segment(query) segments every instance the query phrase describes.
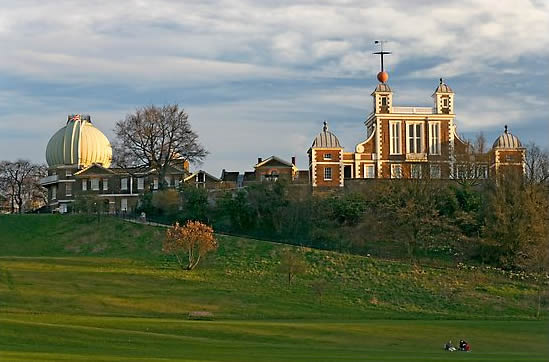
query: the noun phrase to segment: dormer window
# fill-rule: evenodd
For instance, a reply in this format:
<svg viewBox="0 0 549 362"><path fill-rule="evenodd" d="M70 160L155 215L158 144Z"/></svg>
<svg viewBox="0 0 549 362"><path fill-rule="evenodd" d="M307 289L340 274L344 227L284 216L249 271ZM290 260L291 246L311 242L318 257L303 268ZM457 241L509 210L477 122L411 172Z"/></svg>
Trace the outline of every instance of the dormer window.
<svg viewBox="0 0 549 362"><path fill-rule="evenodd" d="M328 153L329 154L324 154L324 160L331 160L332 158L332 154Z"/></svg>

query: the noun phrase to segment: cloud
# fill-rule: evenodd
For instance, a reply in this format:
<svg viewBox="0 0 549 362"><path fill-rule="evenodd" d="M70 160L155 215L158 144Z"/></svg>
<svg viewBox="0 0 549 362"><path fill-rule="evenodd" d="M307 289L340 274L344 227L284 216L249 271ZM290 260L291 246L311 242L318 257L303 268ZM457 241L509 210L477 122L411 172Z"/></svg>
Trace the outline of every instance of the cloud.
<svg viewBox="0 0 549 362"><path fill-rule="evenodd" d="M242 169L260 156L276 153L286 157L292 154L303 155L325 118L349 150L364 137L362 121L371 108L370 92L376 84L375 75L379 69L379 58L371 54L375 50L373 40L388 39L387 48L394 53L385 59L397 105L431 105L430 96L440 75L447 78L456 91L456 106L461 130L499 129L502 123L525 125L523 131L533 135L546 124L549 41L549 2L543 1L490 0L406 1L329 0L321 2L310 0L254 1L250 0L126 1L21 0L3 3L0 15L0 152L2 158L33 153L29 147L12 140L16 135L37 133L42 143L61 125L66 114L81 110L91 113L108 134L115 121L140 105L181 101L191 114L202 139L212 151L205 167L213 171L224 166Z"/></svg>

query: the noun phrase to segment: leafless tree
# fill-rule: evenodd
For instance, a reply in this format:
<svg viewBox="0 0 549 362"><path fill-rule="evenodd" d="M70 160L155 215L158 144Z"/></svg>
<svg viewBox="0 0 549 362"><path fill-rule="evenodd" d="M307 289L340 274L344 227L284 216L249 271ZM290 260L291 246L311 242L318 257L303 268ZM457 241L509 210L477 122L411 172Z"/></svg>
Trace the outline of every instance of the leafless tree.
<svg viewBox="0 0 549 362"><path fill-rule="evenodd" d="M479 184L482 179L488 178L489 167L489 155L484 134L481 132L474 137L476 138L467 141L467 152L464 154L456 155L456 164L453 173L453 178L460 184L464 186L474 186Z"/></svg>
<svg viewBox="0 0 549 362"><path fill-rule="evenodd" d="M198 136L191 128L187 113L177 105L167 105L159 107L152 105L137 109L135 113L126 115L125 120L118 121L115 127L116 140L114 144L114 160L116 165L128 168L135 167L149 167L154 169L160 180L160 188L163 188L164 178L169 168L179 162L186 161L191 162L201 162L208 153L198 141Z"/></svg>
<svg viewBox="0 0 549 362"><path fill-rule="evenodd" d="M526 177L529 183L544 183L549 181L549 151L540 148L539 146L532 142L527 145L526 156Z"/></svg>
<svg viewBox="0 0 549 362"><path fill-rule="evenodd" d="M11 213L15 213L17 205L18 212L22 213L25 206L28 209L36 208L44 204L46 198L45 194L45 190L39 183L41 177L45 176L46 172L46 168L44 165L34 164L27 160L18 160L14 162L8 161L0 161L0 185L6 198L10 201L10 209Z"/></svg>

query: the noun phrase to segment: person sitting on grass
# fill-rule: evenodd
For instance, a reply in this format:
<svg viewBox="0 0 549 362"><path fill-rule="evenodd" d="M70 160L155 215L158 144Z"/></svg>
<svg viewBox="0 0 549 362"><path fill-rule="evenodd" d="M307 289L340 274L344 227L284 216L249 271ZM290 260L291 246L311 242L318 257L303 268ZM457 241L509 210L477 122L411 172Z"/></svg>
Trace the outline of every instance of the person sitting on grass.
<svg viewBox="0 0 549 362"><path fill-rule="evenodd" d="M459 349L462 351L470 351L471 348L467 341L463 340L460 340Z"/></svg>
<svg viewBox="0 0 549 362"><path fill-rule="evenodd" d="M444 349L448 351L456 351L456 349L452 344L451 340L449 341L445 344Z"/></svg>

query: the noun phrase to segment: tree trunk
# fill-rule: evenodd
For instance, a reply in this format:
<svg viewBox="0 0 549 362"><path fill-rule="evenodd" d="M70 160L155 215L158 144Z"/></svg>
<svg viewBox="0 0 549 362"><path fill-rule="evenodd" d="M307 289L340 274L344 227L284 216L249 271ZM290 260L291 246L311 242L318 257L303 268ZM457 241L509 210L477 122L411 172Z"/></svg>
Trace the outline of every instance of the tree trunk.
<svg viewBox="0 0 549 362"><path fill-rule="evenodd" d="M537 306L536 319L538 319L538 321L540 317L541 303L541 297L542 291L541 284L538 284L538 288L537 293L538 301Z"/></svg>

